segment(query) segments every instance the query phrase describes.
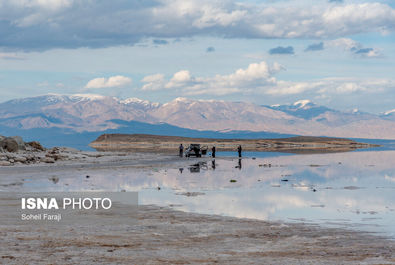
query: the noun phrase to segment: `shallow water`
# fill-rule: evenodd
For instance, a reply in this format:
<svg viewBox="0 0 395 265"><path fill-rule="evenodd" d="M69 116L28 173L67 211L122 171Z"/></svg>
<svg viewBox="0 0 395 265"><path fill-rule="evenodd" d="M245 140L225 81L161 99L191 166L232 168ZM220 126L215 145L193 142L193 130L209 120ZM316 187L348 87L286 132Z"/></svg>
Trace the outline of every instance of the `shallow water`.
<svg viewBox="0 0 395 265"><path fill-rule="evenodd" d="M153 204L172 207L183 211L280 221L289 221L318 223L330 226L345 227L360 230L378 232L395 238L395 151L366 151L342 153L306 155L279 155L275 153L263 153L261 158L253 154L240 160L234 157L223 157L193 166L181 168L177 167L166 169L155 168L145 169L131 169L127 167L116 167L97 170L90 169L49 174L24 174L22 183L12 186L3 186L1 190L46 191L68 191L95 190L118 191L139 191L139 204Z"/></svg>
<svg viewBox="0 0 395 265"><path fill-rule="evenodd" d="M166 205L173 204L175 208L180 210L267 220L296 221L319 223L332 226L353 228L359 230L379 232L394 238L395 234L395 151L381 151L379 152L360 152L312 155L299 155L257 158L215 160L215 169L210 161L199 170L192 167L192 171L188 168L182 171L175 169L157 173L164 175L167 181L162 183L165 189L157 190L140 190L141 203Z"/></svg>

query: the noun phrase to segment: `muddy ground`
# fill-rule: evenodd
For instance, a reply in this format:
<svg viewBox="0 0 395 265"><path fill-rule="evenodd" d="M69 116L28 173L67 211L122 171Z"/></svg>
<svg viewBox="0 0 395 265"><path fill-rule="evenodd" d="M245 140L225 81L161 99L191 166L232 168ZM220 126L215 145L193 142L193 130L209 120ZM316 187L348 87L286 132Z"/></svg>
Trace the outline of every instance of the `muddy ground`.
<svg viewBox="0 0 395 265"><path fill-rule="evenodd" d="M125 225L120 222L116 225L100 225L100 221L93 225L74 226L60 225L49 228L41 226L0 226L0 263L5 264L395 264L395 242L370 234L346 230L322 228L314 225L277 223L227 217L186 213L156 206L139 206L137 213L137 220L135 224Z"/></svg>

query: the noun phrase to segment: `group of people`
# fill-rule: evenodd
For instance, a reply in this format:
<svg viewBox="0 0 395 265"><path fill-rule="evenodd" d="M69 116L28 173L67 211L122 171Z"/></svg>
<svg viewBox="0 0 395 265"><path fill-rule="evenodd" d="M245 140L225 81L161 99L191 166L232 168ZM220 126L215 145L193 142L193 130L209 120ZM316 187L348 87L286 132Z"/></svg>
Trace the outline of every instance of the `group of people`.
<svg viewBox="0 0 395 265"><path fill-rule="evenodd" d="M183 144L180 144L179 149L179 156L183 158L184 148ZM240 144L237 148L238 156L239 157L243 156L242 155L242 148ZM216 148L214 145L211 150L211 154L214 159L216 155Z"/></svg>

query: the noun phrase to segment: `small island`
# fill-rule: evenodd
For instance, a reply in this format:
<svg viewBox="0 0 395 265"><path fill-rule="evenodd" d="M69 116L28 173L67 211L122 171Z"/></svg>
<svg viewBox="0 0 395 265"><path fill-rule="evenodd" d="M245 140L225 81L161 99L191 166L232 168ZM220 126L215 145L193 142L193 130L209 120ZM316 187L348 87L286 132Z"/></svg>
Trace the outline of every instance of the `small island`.
<svg viewBox="0 0 395 265"><path fill-rule="evenodd" d="M132 150L142 152L175 152L181 143L185 146L196 143L210 147L215 146L220 151L235 151L237 146L241 145L244 151L257 151L278 152L301 153L315 153L344 152L351 151L362 148L378 147L379 145L365 143L361 143L348 139L324 137L302 136L274 139L226 139L204 138L197 138L174 136L169 136L142 134L103 134L89 145L99 151L111 151Z"/></svg>

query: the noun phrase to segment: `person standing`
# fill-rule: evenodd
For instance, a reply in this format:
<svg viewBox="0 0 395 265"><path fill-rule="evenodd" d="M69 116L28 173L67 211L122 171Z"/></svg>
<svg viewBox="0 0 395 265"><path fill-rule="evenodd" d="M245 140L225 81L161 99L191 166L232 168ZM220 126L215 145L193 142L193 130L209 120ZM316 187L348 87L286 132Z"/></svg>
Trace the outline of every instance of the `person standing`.
<svg viewBox="0 0 395 265"><path fill-rule="evenodd" d="M212 157L215 158L216 152L216 148L214 145L212 148Z"/></svg>
<svg viewBox="0 0 395 265"><path fill-rule="evenodd" d="M183 157L183 154L184 148L182 144L182 142L179 147L179 156L182 157Z"/></svg>
<svg viewBox="0 0 395 265"><path fill-rule="evenodd" d="M240 144L237 149L238 153L238 156L241 157L242 155L241 156L242 148Z"/></svg>

